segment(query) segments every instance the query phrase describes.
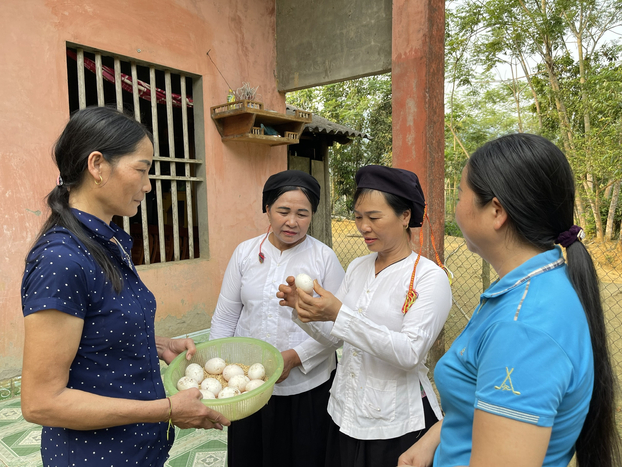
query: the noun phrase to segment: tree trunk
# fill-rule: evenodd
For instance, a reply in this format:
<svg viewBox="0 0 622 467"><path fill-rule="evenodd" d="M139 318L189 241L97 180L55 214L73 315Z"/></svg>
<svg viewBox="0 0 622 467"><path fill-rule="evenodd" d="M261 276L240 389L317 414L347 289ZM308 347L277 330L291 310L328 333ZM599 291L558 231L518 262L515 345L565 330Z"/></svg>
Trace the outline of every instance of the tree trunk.
<svg viewBox="0 0 622 467"><path fill-rule="evenodd" d="M585 216L585 212L582 199L579 190L577 190L575 201L576 217L579 223L580 227L585 228L587 224Z"/></svg>
<svg viewBox="0 0 622 467"><path fill-rule="evenodd" d="M533 97L536 109L536 113L538 118L539 130L542 130L543 126L539 100L535 89L533 85L532 79L524 57L521 52L519 55L519 60L524 73L526 78Z"/></svg>
<svg viewBox="0 0 622 467"><path fill-rule="evenodd" d="M510 87L515 103L516 110L517 116L518 129L519 133L524 133L523 129L521 112L520 99L520 92L521 92L519 83L515 73L515 68L511 60L510 67L512 75L512 83Z"/></svg>
<svg viewBox="0 0 622 467"><path fill-rule="evenodd" d="M607 219L605 235L606 240L611 241L613 237L614 225L614 219L619 197L620 191L621 181L619 180L614 182L612 188L611 197Z"/></svg>
<svg viewBox="0 0 622 467"><path fill-rule="evenodd" d="M603 231L602 220L600 214L600 202L598 192L590 192L587 179L583 179L584 188L594 217L596 234L596 240L602 242L603 240Z"/></svg>

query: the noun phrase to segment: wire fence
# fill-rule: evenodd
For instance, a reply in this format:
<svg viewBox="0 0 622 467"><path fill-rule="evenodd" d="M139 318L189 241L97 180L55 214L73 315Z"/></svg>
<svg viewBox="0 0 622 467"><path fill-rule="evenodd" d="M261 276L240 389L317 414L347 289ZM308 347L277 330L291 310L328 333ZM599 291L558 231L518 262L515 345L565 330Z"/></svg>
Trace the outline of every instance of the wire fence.
<svg viewBox="0 0 622 467"><path fill-rule="evenodd" d="M452 343L465 327L479 302L480 294L498 277L493 269L477 255L468 251L464 238L445 235L445 247L444 251L445 265L455 274L452 286L453 304L441 338L444 342L444 350L448 350ZM619 384L622 388L622 254L613 242L600 244L587 242L587 246L594 259L601 283L601 290L609 339L609 343L612 360ZM332 224L333 248L344 268L355 258L369 253L352 220L334 218ZM618 430L622 435L622 400L618 399L617 408L617 420ZM442 352L431 353L431 358L440 358ZM429 360L429 365L432 369L436 362Z"/></svg>

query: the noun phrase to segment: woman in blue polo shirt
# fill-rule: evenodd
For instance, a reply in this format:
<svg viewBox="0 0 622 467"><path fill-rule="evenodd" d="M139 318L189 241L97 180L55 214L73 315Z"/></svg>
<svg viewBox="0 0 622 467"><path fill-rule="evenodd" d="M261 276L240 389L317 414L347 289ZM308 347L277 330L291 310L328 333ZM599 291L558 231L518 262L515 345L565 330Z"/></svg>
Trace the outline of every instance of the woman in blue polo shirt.
<svg viewBox="0 0 622 467"><path fill-rule="evenodd" d="M619 439L615 425L614 389L616 385L607 347L607 338L597 278L591 258L581 241L583 232L573 221L575 193L574 177L564 154L552 143L542 137L515 133L487 143L471 156L463 172L456 217L469 249L488 261L500 276L482 295L480 303L467 326L435 368L435 381L441 396L445 418L400 457L399 465L446 467L452 466L566 467L576 452L579 467L615 467L620 465Z"/></svg>
<svg viewBox="0 0 622 467"><path fill-rule="evenodd" d="M111 221L114 215L133 216L145 194L151 189L148 173L154 156L151 134L136 121L114 109L94 107L81 110L74 114L55 145L54 154L60 173L56 186L47 197L51 212L28 256L22 286L22 302L25 319L25 340L21 390L22 410L25 419L44 426L41 437L42 460L45 466L163 466L174 438L171 423L182 428L219 428L230 423L222 415L203 406L199 389L182 391L167 399L162 384L158 358L170 363L175 356L187 349L189 355L197 351L191 339L170 339L154 335L155 298L141 280L131 260L132 238Z"/></svg>

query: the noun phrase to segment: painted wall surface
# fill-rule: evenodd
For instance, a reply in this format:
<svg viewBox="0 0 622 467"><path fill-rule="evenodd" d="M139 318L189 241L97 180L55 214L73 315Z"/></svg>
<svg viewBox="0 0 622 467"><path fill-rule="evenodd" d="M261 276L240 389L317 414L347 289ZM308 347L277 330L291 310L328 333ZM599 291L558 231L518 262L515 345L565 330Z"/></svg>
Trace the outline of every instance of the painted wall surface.
<svg viewBox="0 0 622 467"><path fill-rule="evenodd" d="M54 187L58 173L51 159L51 147L69 117L65 46L68 42L201 76L205 113L211 106L225 103L228 87L206 55L207 50L233 87L247 81L257 87L266 108L285 112L284 96L277 91L275 65L275 0L80 0L3 0L0 4L0 45L3 66L0 75L0 215L2 220L0 266L0 379L20 374L23 340L23 321L20 298L20 284L26 255L46 215L45 195ZM204 119L207 213L199 214L208 218L210 258L140 267L139 273L158 300L157 333L172 336L207 328L219 293L222 277L233 249L241 241L264 232L268 223L260 209L261 189L268 175L287 168L286 150L242 143L223 144L209 114Z"/></svg>
<svg viewBox="0 0 622 467"><path fill-rule="evenodd" d="M277 30L278 84L280 91L289 91L391 71L392 23L392 0L284 0L276 0Z"/></svg>

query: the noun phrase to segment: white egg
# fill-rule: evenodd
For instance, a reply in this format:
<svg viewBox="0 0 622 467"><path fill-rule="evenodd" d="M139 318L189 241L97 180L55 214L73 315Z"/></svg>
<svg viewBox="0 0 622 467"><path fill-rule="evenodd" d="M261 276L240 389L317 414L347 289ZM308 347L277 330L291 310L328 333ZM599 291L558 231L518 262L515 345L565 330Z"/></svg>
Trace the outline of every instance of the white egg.
<svg viewBox="0 0 622 467"><path fill-rule="evenodd" d="M251 365L248 371L248 377L252 380L256 380L261 379L265 377L265 370L264 366L260 363L256 363L252 365Z"/></svg>
<svg viewBox="0 0 622 467"><path fill-rule="evenodd" d="M197 381L192 378L185 376L181 378L180 378L177 383L177 389L180 391L192 388L198 388L199 386L197 382Z"/></svg>
<svg viewBox="0 0 622 467"><path fill-rule="evenodd" d="M237 365L233 364L230 364L225 367L222 372L223 376L224 379L228 382L233 376L240 375L244 375L244 372L242 368Z"/></svg>
<svg viewBox="0 0 622 467"><path fill-rule="evenodd" d="M205 365L205 369L208 373L216 375L218 374L222 374L223 370L226 365L226 361L221 358L216 357L207 361Z"/></svg>
<svg viewBox="0 0 622 467"><path fill-rule="evenodd" d="M217 394L222 390L222 386L221 384L217 379L213 378L206 378L201 382L200 387L202 389L207 390L213 393L213 394Z"/></svg>
<svg viewBox="0 0 622 467"><path fill-rule="evenodd" d="M218 395L218 399L222 399L236 396L237 395L241 394L239 390L235 388L229 387L225 387L220 391Z"/></svg>
<svg viewBox="0 0 622 467"><path fill-rule="evenodd" d="M314 282L312 278L306 274L302 273L297 275L295 279L295 283L296 287L301 289L308 294L313 294Z"/></svg>
<svg viewBox="0 0 622 467"><path fill-rule="evenodd" d="M185 376L189 377L193 379L199 383L204 379L204 375L203 368L202 366L196 363L193 363L189 364L185 371Z"/></svg>
<svg viewBox="0 0 622 467"><path fill-rule="evenodd" d="M257 388L263 384L264 384L264 381L260 379L253 379L246 385L245 392L247 392Z"/></svg>
<svg viewBox="0 0 622 467"><path fill-rule="evenodd" d="M228 382L228 387L236 388L237 389L242 393L245 389L247 384L250 380L247 376L243 375L238 375L231 377L231 378Z"/></svg>
<svg viewBox="0 0 622 467"><path fill-rule="evenodd" d="M214 399L216 398L215 394L208 390L204 389L200 389L200 391L202 395L202 399Z"/></svg>

